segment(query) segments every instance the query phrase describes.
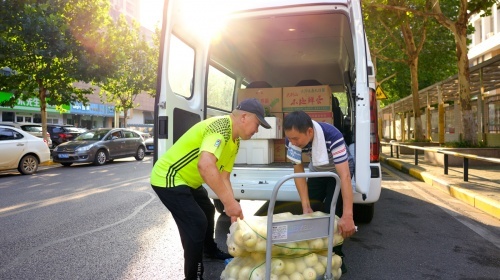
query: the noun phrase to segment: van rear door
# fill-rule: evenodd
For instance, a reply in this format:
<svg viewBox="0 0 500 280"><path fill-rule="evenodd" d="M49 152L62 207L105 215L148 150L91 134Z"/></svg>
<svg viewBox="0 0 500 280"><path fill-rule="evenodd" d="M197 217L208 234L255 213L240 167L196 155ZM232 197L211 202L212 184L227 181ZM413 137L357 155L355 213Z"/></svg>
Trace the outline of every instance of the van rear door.
<svg viewBox="0 0 500 280"><path fill-rule="evenodd" d="M206 94L199 94L205 92L206 68L208 43L209 39L206 32L199 28L202 20L196 11L202 11L201 6L194 10L193 1L166 0L164 6L163 23L160 46L160 53L157 84L157 92L155 100L155 145L154 162L186 131L195 124L206 117ZM196 1L202 5L207 1Z"/></svg>

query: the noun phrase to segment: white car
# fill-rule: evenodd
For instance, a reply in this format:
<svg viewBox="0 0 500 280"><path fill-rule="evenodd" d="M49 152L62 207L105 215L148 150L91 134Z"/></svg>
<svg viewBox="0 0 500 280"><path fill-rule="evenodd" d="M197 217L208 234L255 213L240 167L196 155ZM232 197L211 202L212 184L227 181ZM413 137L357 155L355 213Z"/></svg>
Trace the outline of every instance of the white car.
<svg viewBox="0 0 500 280"><path fill-rule="evenodd" d="M18 128L31 134L32 135L37 136L35 137L43 138L42 129L42 125L37 123L19 122L0 122L0 125L8 126ZM47 136L47 144L49 148L52 147L52 141L49 133L47 130L46 134Z"/></svg>
<svg viewBox="0 0 500 280"><path fill-rule="evenodd" d="M40 138L34 136L29 133L14 127L0 125L0 170L17 169L22 175L31 175L37 171L39 164L50 161L50 150L46 143Z"/></svg>

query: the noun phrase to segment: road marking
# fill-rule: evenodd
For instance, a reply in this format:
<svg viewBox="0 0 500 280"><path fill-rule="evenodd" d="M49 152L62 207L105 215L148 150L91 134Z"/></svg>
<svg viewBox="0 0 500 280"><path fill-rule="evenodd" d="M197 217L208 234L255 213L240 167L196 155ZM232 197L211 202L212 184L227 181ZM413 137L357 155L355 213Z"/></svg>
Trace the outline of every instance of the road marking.
<svg viewBox="0 0 500 280"><path fill-rule="evenodd" d="M143 181L149 183L149 175L127 181L126 183L122 182L117 182L74 193L57 197L26 203L22 203L6 207L0 208L0 217L4 217L28 211L36 209L42 207L53 205L58 203L65 202L72 200L80 199L84 197L108 191L119 188L125 187L137 182Z"/></svg>
<svg viewBox="0 0 500 280"><path fill-rule="evenodd" d="M153 192L139 191L147 194L150 196L149 200L141 205L137 206L131 214L124 218L116 222L78 234L67 237L60 239L54 240L33 248L20 254L9 263L0 269L3 273L11 268L24 263L24 259L28 258L29 256L50 246L83 236L88 235L110 228L118 225L128 221L136 216L140 211L154 200L156 196Z"/></svg>

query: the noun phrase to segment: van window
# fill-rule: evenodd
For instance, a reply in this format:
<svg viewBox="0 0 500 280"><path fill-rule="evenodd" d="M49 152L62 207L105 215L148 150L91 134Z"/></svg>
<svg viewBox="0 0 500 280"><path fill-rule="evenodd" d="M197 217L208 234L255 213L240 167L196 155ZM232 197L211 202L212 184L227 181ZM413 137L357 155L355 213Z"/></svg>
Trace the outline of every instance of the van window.
<svg viewBox="0 0 500 280"><path fill-rule="evenodd" d="M232 111L232 105L234 90L236 82L235 79L214 67L210 65L209 70L207 88L207 105L214 108L219 109L226 111Z"/></svg>
<svg viewBox="0 0 500 280"><path fill-rule="evenodd" d="M193 75L194 71L195 55L194 49L189 46L178 38L174 36L171 37L168 65L168 80L173 92L184 97L191 98L193 85L192 84L194 79Z"/></svg>

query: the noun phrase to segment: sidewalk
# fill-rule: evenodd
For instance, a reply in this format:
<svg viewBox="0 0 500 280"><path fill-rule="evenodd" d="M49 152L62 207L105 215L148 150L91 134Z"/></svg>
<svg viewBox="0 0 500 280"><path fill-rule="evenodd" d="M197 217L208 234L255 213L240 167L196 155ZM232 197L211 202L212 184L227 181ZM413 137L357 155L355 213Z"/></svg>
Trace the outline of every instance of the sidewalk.
<svg viewBox="0 0 500 280"><path fill-rule="evenodd" d="M423 155L419 157L418 166L414 165L414 155L399 155L398 159L395 154L391 159L389 146L383 146L380 158L381 162L385 163L404 173L408 174L420 180L425 182L429 185L439 189L460 200L482 211L500 219L500 164L493 164L483 167L469 167L468 182L463 181L463 167L448 167L448 175L445 175L443 166L438 166L432 165L425 161Z"/></svg>

